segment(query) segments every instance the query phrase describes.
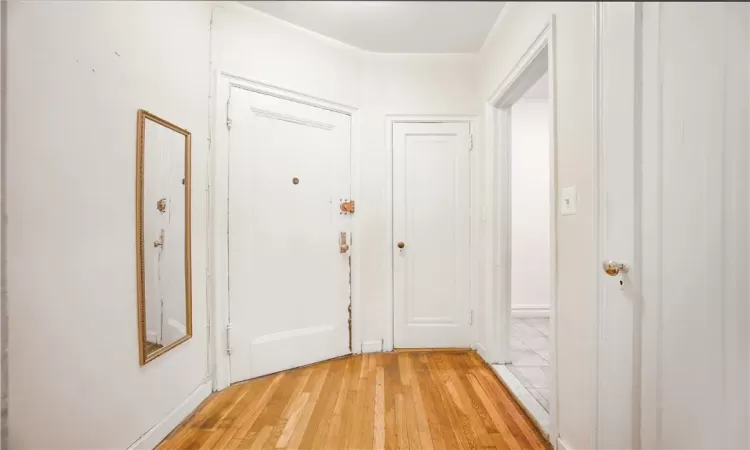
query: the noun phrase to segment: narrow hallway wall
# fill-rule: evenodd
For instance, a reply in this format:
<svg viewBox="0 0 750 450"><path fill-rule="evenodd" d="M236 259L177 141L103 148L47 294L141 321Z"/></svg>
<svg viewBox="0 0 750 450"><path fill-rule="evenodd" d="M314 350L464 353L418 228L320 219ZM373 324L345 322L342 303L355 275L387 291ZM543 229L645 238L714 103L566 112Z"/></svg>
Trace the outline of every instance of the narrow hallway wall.
<svg viewBox="0 0 750 450"><path fill-rule="evenodd" d="M15 448L126 448L188 399L208 393L206 306L206 160L208 148L208 27L212 5L201 2L12 2L8 3L8 188L8 284L11 316L10 337L10 447ZM135 172L136 112L142 107L192 132L193 239L192 246L194 335L188 342L141 368L138 363L135 243Z"/></svg>
<svg viewBox="0 0 750 450"><path fill-rule="evenodd" d="M591 269L596 261L594 234L596 222L594 215L594 58L594 3L554 2L524 3L510 2L505 7L499 20L480 53L478 102L484 104L522 56L554 15L556 20L557 76L557 111L558 187L576 185L578 190L577 214L558 218L558 272L557 347L558 433L573 448L593 448L595 409L596 277L598 273ZM479 342L487 342L493 337L484 333ZM491 187L488 183L483 191L488 198ZM489 240L489 230L484 228L483 239ZM483 148L485 158L489 149Z"/></svg>

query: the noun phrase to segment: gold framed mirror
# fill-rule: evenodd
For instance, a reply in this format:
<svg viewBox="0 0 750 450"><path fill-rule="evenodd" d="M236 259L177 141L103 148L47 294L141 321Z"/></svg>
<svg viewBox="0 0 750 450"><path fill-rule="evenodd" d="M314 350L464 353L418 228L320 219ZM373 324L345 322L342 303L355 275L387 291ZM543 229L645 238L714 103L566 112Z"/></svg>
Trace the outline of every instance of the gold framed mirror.
<svg viewBox="0 0 750 450"><path fill-rule="evenodd" d="M144 110L139 110L137 118L136 173L136 240L139 361L142 366L192 338L191 215L191 133Z"/></svg>

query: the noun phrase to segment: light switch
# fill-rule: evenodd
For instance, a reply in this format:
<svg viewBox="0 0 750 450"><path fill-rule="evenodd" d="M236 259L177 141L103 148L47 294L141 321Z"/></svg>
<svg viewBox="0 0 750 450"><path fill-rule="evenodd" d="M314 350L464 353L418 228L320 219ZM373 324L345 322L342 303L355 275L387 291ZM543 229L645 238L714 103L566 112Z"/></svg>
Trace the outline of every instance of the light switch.
<svg viewBox="0 0 750 450"><path fill-rule="evenodd" d="M572 215L576 214L577 202L577 190L575 185L566 187L561 190L560 209L561 215Z"/></svg>

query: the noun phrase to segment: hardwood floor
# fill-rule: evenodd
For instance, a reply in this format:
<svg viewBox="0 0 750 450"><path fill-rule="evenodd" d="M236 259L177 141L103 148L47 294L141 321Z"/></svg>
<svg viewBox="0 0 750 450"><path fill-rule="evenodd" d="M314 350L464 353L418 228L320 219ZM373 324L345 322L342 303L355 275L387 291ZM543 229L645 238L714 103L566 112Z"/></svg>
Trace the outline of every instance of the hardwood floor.
<svg viewBox="0 0 750 450"><path fill-rule="evenodd" d="M437 350L369 354L350 356L276 374L234 385L209 397L198 410L164 440L158 448L201 449L205 448L370 449L546 449L550 447L492 372L474 352Z"/></svg>

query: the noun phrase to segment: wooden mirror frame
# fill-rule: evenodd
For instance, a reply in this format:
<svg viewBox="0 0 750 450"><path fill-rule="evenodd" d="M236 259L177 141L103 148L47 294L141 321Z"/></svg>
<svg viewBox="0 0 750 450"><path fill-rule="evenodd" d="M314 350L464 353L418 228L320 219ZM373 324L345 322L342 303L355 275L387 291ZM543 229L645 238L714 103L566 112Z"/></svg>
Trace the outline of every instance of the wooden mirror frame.
<svg viewBox="0 0 750 450"><path fill-rule="evenodd" d="M191 133L161 118L141 109L137 115L136 175L136 242L137 278L138 331L139 361L142 366L190 339L192 335L192 292L191 257ZM146 355L144 343L146 338L145 285L144 236L144 163L145 139L145 121L149 120L185 136L185 171L184 178L185 200L185 273L186 335L172 343Z"/></svg>

